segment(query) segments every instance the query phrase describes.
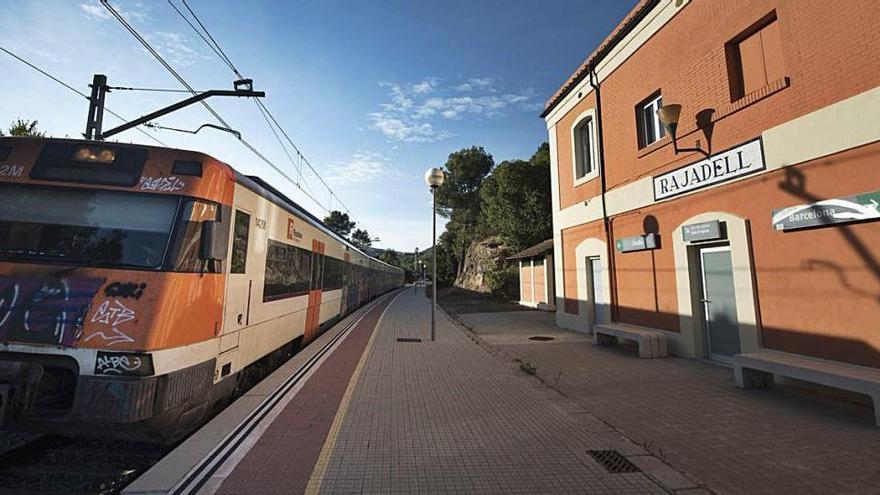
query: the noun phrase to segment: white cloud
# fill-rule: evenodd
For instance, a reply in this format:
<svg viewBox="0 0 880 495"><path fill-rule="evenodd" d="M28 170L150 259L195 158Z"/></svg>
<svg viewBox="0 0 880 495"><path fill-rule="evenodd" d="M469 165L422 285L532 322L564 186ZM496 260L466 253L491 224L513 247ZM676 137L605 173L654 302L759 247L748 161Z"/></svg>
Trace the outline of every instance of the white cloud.
<svg viewBox="0 0 880 495"><path fill-rule="evenodd" d="M351 159L347 161L334 163L328 166L327 181L333 184L367 183L376 182L380 180L385 181L400 178L401 174L397 171L389 167L387 159L383 154L368 151L358 151L352 155Z"/></svg>
<svg viewBox="0 0 880 495"><path fill-rule="evenodd" d="M136 26L146 40L167 60L173 65L181 67L191 66L201 59L210 59L211 57L193 48L196 44L187 36L174 32L155 30L151 31L142 26ZM148 6L141 2L126 2L126 8L114 4L113 6L120 15L129 22L136 22L140 24L149 24ZM80 10L85 17L100 22L114 19L110 12L101 5L96 2L80 4Z"/></svg>
<svg viewBox="0 0 880 495"><path fill-rule="evenodd" d="M490 77L486 77L482 78L473 78L469 79L464 83L460 84L453 89L460 92L465 92L477 90L482 89L492 89L492 85L494 81L494 79Z"/></svg>
<svg viewBox="0 0 880 495"><path fill-rule="evenodd" d="M187 67L192 65L202 59L210 59L210 57L192 48L194 45L191 39L178 33L162 31L154 31L154 32L143 35L157 51L170 63L175 66L182 67Z"/></svg>
<svg viewBox="0 0 880 495"><path fill-rule="evenodd" d="M431 92L437 85L437 81L436 78L428 78L417 84L412 85L412 92L416 94L423 94Z"/></svg>
<svg viewBox="0 0 880 495"><path fill-rule="evenodd" d="M114 2L112 6L122 17L129 21L137 21L142 22L148 19L147 11L150 8L141 2L126 2L127 7L124 8ZM86 17L95 20L100 21L114 19L108 10L101 5L97 0L92 3L84 3L79 5L82 14Z"/></svg>
<svg viewBox="0 0 880 495"><path fill-rule="evenodd" d="M95 19L100 20L111 19L111 16L107 10L103 7L97 4L81 4L80 9L82 10L86 17L94 18Z"/></svg>
<svg viewBox="0 0 880 495"><path fill-rule="evenodd" d="M467 117L481 119L498 117L513 111L533 111L541 102L534 101L530 90L517 93L498 93L493 77L469 78L466 82L444 88L436 78L428 78L413 84L383 83L379 84L389 89L388 97L390 101L380 104L380 111L370 113L368 117L372 129L380 132L393 141L412 142L430 142L448 138L454 135L451 131L443 128L443 122L463 119Z"/></svg>

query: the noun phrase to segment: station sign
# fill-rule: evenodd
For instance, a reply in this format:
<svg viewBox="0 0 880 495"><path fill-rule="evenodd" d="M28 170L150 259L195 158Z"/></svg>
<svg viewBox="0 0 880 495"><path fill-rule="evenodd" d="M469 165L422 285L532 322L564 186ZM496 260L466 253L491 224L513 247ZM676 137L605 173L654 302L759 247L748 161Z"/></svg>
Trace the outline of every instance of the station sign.
<svg viewBox="0 0 880 495"><path fill-rule="evenodd" d="M716 240L727 238L723 223L717 220L713 221L703 222L692 224L682 226L682 237L685 242L694 242Z"/></svg>
<svg viewBox="0 0 880 495"><path fill-rule="evenodd" d="M878 208L880 204L880 190L857 195L820 201L815 203L805 204L773 210L772 215L772 222L775 229L782 231L847 223L876 219L880 219L880 212Z"/></svg>
<svg viewBox="0 0 880 495"><path fill-rule="evenodd" d="M616 240L616 247L619 251L624 253L629 252L655 249L659 247L659 235L651 233L637 236L622 238Z"/></svg>
<svg viewBox="0 0 880 495"><path fill-rule="evenodd" d="M765 164L761 140L759 138L710 157L653 178L654 194L655 201L672 197L692 191L728 181L764 170Z"/></svg>

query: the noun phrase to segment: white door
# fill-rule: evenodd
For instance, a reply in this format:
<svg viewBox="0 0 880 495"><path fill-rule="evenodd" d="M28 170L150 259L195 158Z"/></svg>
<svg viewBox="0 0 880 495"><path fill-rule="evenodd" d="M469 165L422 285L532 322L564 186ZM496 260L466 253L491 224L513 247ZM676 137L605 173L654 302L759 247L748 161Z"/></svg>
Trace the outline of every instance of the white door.
<svg viewBox="0 0 880 495"><path fill-rule="evenodd" d="M238 207L234 207L228 266L223 334L234 332L249 325L252 286L253 278L250 268L253 264L248 255L254 253L251 248L253 233L253 216L251 212Z"/></svg>

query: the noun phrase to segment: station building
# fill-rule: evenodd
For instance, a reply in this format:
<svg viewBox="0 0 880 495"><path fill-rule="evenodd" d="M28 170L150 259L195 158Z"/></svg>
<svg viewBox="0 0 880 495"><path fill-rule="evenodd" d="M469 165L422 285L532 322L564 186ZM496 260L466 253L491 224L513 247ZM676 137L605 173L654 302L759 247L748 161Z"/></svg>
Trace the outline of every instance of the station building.
<svg viewBox="0 0 880 495"><path fill-rule="evenodd" d="M671 354L728 362L738 353L767 349L880 368L880 104L880 3L875 0L822 1L818 0L642 0L549 100L542 114L550 134L557 325L585 332L597 324L624 323L655 329L665 334Z"/></svg>
<svg viewBox="0 0 880 495"><path fill-rule="evenodd" d="M519 305L546 310L555 310L555 291L553 261L553 239L548 239L525 249L507 258L507 260L518 262L519 288Z"/></svg>

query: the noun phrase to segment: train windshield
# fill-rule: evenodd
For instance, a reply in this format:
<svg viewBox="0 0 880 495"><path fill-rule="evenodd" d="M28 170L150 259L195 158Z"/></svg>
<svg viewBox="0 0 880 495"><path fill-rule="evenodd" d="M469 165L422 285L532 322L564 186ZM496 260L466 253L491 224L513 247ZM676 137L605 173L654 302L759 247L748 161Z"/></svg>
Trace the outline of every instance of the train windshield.
<svg viewBox="0 0 880 495"><path fill-rule="evenodd" d="M2 188L0 206L0 259L39 260L63 262L89 266L102 265L147 268L159 268L163 262L179 201L176 197L93 190L55 189L16 186Z"/></svg>

